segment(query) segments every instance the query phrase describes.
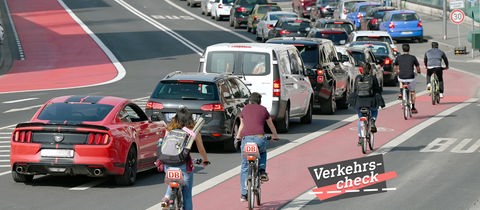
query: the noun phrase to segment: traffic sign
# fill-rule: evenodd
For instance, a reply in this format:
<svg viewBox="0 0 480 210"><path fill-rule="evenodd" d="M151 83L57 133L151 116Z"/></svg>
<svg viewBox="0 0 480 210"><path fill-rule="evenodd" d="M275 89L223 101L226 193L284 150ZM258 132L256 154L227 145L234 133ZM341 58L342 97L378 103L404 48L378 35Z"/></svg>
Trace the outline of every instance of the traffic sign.
<svg viewBox="0 0 480 210"><path fill-rule="evenodd" d="M450 20L455 24L460 24L464 21L465 17L465 13L462 10L456 9L454 10L450 13Z"/></svg>
<svg viewBox="0 0 480 210"><path fill-rule="evenodd" d="M449 3L450 10L451 9L462 9L466 6L464 6L464 1L462 0L450 0Z"/></svg>

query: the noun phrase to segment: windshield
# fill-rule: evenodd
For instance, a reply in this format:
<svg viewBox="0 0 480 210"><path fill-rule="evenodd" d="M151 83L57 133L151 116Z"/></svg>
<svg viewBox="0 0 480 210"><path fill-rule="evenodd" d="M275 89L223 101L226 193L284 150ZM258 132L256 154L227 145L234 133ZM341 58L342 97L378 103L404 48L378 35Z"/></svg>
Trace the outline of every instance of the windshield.
<svg viewBox="0 0 480 210"><path fill-rule="evenodd" d="M100 121L104 119L107 115L114 107L111 105L100 104L80 103L54 103L46 106L41 112L37 118L41 120L62 121Z"/></svg>
<svg viewBox="0 0 480 210"><path fill-rule="evenodd" d="M392 42L390 38L386 36L358 36L355 41L375 41L386 42L390 44L392 44Z"/></svg>
<svg viewBox="0 0 480 210"><path fill-rule="evenodd" d="M319 54L318 47L315 45L312 45L308 46L296 46L300 53L301 57L304 62L304 65L309 68L312 68L316 66L321 62L319 62L321 59L321 54Z"/></svg>
<svg viewBox="0 0 480 210"><path fill-rule="evenodd" d="M344 45L346 42L348 38L348 36L346 32L317 32L316 34L316 38L322 38L331 40L334 44L335 45Z"/></svg>
<svg viewBox="0 0 480 210"><path fill-rule="evenodd" d="M222 51L213 51L208 53L206 63L206 72L211 73L232 73L235 75L266 75L270 73L270 56L268 53L254 52L223 51Z"/></svg>
<svg viewBox="0 0 480 210"><path fill-rule="evenodd" d="M188 80L182 81L183 80L175 81L161 81L155 90L156 91L152 94L152 98L160 99L191 100L218 100L217 88L215 83L205 82L200 82Z"/></svg>
<svg viewBox="0 0 480 210"><path fill-rule="evenodd" d="M391 20L394 21L417 21L419 20L418 16L414 13L403 13L399 14L393 14Z"/></svg>
<svg viewBox="0 0 480 210"><path fill-rule="evenodd" d="M380 55L384 56L389 54L388 46L386 44L380 43L356 43L354 42L350 44L352 45L350 46L355 47L365 47L370 48L374 55Z"/></svg>
<svg viewBox="0 0 480 210"><path fill-rule="evenodd" d="M354 31L353 25L349 23L326 23L325 26L325 28L343 28L346 32L350 34L353 30Z"/></svg>
<svg viewBox="0 0 480 210"><path fill-rule="evenodd" d="M290 31L303 31L308 27L310 26L310 23L306 21L299 20L296 20L292 21L288 21L284 22L283 27L283 29Z"/></svg>
<svg viewBox="0 0 480 210"><path fill-rule="evenodd" d="M358 64L363 63L365 61L365 57L363 53L359 52L352 51L351 53L350 53L355 60L356 62L354 63Z"/></svg>
<svg viewBox="0 0 480 210"><path fill-rule="evenodd" d="M271 14L270 16L270 20L278 20L282 18L295 18L299 15L293 14Z"/></svg>

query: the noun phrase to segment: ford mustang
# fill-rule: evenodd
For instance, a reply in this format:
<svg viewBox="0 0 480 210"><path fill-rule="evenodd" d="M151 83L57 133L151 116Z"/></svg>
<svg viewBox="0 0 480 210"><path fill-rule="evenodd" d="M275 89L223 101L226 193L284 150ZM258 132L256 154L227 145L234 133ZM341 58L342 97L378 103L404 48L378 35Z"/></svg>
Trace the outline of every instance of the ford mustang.
<svg viewBox="0 0 480 210"><path fill-rule="evenodd" d="M138 105L127 99L109 96L62 96L48 100L34 115L30 121L18 124L12 133L10 162L12 171L12 177L15 182L32 182L34 175L85 175L93 177L104 177L112 175L118 185L130 185L135 182L137 172L156 168L154 164L157 156L157 141L165 135L165 122L152 122Z"/></svg>

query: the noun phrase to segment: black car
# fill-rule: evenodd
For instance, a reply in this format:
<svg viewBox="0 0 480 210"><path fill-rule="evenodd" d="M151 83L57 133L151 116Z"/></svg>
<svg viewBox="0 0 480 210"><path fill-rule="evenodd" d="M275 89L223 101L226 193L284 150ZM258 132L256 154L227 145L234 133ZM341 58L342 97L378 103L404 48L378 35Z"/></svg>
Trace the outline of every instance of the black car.
<svg viewBox="0 0 480 210"><path fill-rule="evenodd" d="M389 44L385 42L371 41L357 41L351 43L350 46L355 47L366 47L371 49L377 60L377 64L379 64L383 69L383 80L385 84L389 84L395 86L398 81L396 73L394 71L394 64L396 56L396 52L391 48Z"/></svg>
<svg viewBox="0 0 480 210"><path fill-rule="evenodd" d="M201 131L203 141L208 142L222 142L226 151L238 151L241 143L235 140L236 132L240 123L239 118L242 109L248 101L250 92L246 85L237 77L230 75L217 74L213 73L173 72L168 75L159 82L152 93L146 107L146 113L152 119L163 120L167 123L170 122L177 109L182 106L186 106L193 114L194 118L201 117L205 119L205 123Z"/></svg>
<svg viewBox="0 0 480 210"><path fill-rule="evenodd" d="M285 18L278 20L275 25L268 33L268 39L269 39L277 37L305 37L310 29L310 20L306 19L296 18Z"/></svg>
<svg viewBox="0 0 480 210"><path fill-rule="evenodd" d="M321 28L323 29L317 28L312 28L307 35L307 37L318 38L322 38L331 40L336 46L345 45L349 37L347 32L342 28Z"/></svg>
<svg viewBox="0 0 480 210"><path fill-rule="evenodd" d="M248 18L253 9L256 4L265 4L269 3L268 0L235 0L234 4L233 5L230 10L230 16L229 20L230 26L236 28L240 28L242 24L243 25L247 25L248 21Z"/></svg>
<svg viewBox="0 0 480 210"><path fill-rule="evenodd" d="M296 46L299 51L303 61L314 92L314 109L319 110L325 114L333 114L337 108L337 103L340 108L348 108L347 99L351 92L351 85L354 78L350 78L349 73L339 65L339 61L338 54L331 40L324 39L301 37L296 37L288 38L276 38L268 40L267 43L288 44Z"/></svg>
<svg viewBox="0 0 480 210"><path fill-rule="evenodd" d="M379 7L374 7L369 9L364 17L363 16L360 22L360 26L361 30L379 30L379 23L383 21L384 14L388 11L397 10L397 8L389 6L383 6Z"/></svg>
<svg viewBox="0 0 480 210"><path fill-rule="evenodd" d="M338 0L317 0L314 8L311 9L310 14L310 18L312 21L316 21L316 20L329 17L333 17L334 10L336 9L338 2Z"/></svg>
<svg viewBox="0 0 480 210"><path fill-rule="evenodd" d="M313 27L318 28L342 28L349 34L351 34L355 29L355 28L352 22L348 20L344 19L317 19L313 25Z"/></svg>
<svg viewBox="0 0 480 210"><path fill-rule="evenodd" d="M355 47L348 47L346 51L355 59L356 63L357 69L361 67L363 63L369 63L372 67L372 74L375 75L383 91L383 68L381 68L378 64L377 58L376 57L370 48L361 46L357 46Z"/></svg>

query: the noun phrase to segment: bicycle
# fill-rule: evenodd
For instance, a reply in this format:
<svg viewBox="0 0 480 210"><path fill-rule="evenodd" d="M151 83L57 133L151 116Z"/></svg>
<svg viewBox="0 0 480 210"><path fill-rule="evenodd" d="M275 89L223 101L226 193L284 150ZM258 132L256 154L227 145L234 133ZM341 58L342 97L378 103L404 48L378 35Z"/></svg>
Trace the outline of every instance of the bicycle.
<svg viewBox="0 0 480 210"><path fill-rule="evenodd" d="M430 92L432 103L432 105L439 104L440 102L440 97L439 82L438 78L435 72L434 72L431 77L430 80L431 87Z"/></svg>
<svg viewBox="0 0 480 210"><path fill-rule="evenodd" d="M177 167L169 167L165 172L165 183L170 186L172 190L170 198L170 202L168 206L163 208L164 209L169 209L179 210L183 209L183 198L182 187L184 184L183 173L181 169ZM192 161L194 164L199 165L203 163L202 159L196 159ZM210 162L205 163L210 165Z"/></svg>
<svg viewBox="0 0 480 210"><path fill-rule="evenodd" d="M243 152L243 156L248 160L247 180L246 178L248 208L251 210L254 208L255 202L259 207L261 204L261 186L262 182L260 178L259 171L259 166L260 152L258 147L256 143L252 142L248 142L244 144ZM272 136L265 136L266 140L270 140Z"/></svg>
<svg viewBox="0 0 480 210"><path fill-rule="evenodd" d="M410 91L408 88L408 82L403 82L402 95L402 107L404 119L406 120L412 116L412 107Z"/></svg>
<svg viewBox="0 0 480 210"><path fill-rule="evenodd" d="M371 129L372 124L373 124L371 116L371 112L370 108L366 107L360 107L360 112L362 115L359 120L360 120L360 142L363 155L364 154L366 154L367 150L367 143L368 145L370 150L374 150L374 134Z"/></svg>

